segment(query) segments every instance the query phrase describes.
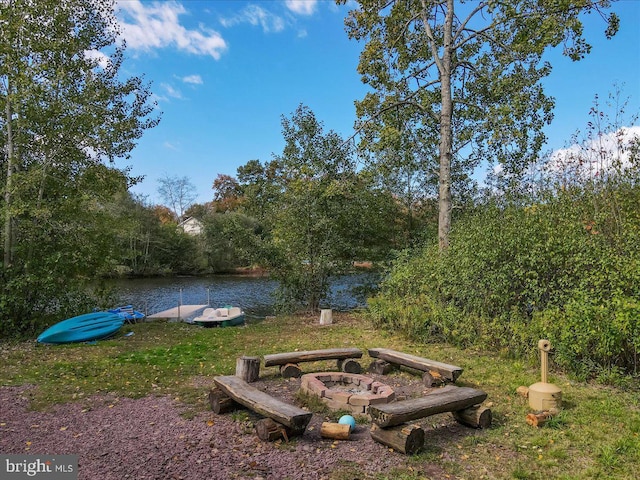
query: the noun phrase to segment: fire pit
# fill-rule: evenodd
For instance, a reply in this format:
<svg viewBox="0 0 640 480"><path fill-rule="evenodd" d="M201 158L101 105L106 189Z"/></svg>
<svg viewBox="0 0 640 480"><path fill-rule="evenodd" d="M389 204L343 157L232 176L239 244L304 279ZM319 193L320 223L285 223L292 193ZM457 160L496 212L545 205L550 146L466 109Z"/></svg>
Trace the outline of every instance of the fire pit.
<svg viewBox="0 0 640 480"><path fill-rule="evenodd" d="M329 372L327 373L316 373L306 374L301 377L301 390L308 394L317 396L330 408L334 410L343 410L362 415L366 415L370 405L384 404L393 401L395 397L393 389L388 385L375 381L369 376L339 372Z"/></svg>

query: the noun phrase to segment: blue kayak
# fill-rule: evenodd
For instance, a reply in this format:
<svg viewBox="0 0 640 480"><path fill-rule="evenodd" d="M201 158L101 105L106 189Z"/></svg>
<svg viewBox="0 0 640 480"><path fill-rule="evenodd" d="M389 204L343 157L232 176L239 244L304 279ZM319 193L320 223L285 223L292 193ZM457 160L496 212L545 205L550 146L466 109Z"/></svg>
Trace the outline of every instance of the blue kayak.
<svg viewBox="0 0 640 480"><path fill-rule="evenodd" d="M62 321L52 326L43 332L37 339L38 342L43 343L57 344L75 342L81 342L102 339L114 334L121 328L125 320L122 316L109 312L94 312L70 318Z"/></svg>

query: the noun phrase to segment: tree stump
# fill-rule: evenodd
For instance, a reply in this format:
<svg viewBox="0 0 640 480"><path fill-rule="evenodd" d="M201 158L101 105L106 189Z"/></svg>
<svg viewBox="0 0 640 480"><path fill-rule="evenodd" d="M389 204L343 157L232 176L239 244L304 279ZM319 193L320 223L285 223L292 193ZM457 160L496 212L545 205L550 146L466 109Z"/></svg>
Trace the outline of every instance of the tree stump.
<svg viewBox="0 0 640 480"><path fill-rule="evenodd" d="M417 425L407 424L397 426L389 428L382 428L375 424L373 424L370 431L371 437L375 440L404 454L412 455L421 450L424 444L425 437L425 433L423 429Z"/></svg>
<svg viewBox="0 0 640 480"><path fill-rule="evenodd" d="M292 363L288 363L281 366L280 371L282 377L287 378L299 378L302 374L300 367L296 364Z"/></svg>
<svg viewBox="0 0 640 480"><path fill-rule="evenodd" d="M360 364L357 360L351 359L342 359L337 361L337 366L339 370L346 373L359 374L362 372L362 368Z"/></svg>
<svg viewBox="0 0 640 480"><path fill-rule="evenodd" d="M349 438L351 426L347 424L343 424L327 422L323 422L321 426L321 435L323 438L327 438L339 440L348 440Z"/></svg>
<svg viewBox="0 0 640 480"><path fill-rule="evenodd" d="M321 324L319 325L328 325L332 324L332 310L330 309L321 309L321 314L319 323Z"/></svg>
<svg viewBox="0 0 640 480"><path fill-rule="evenodd" d="M259 377L260 363L260 358L256 356L243 356L236 359L236 371L235 375L241 378L248 383L251 383L257 381Z"/></svg>
<svg viewBox="0 0 640 480"><path fill-rule="evenodd" d="M392 372L396 367L392 364L383 360L377 359L372 361L368 369L370 373L381 375L386 375Z"/></svg>
<svg viewBox="0 0 640 480"><path fill-rule="evenodd" d="M480 405L476 405L465 409L452 412L453 417L460 423L471 427L484 429L490 427L492 420L492 413L489 408Z"/></svg>
<svg viewBox="0 0 640 480"><path fill-rule="evenodd" d="M209 403L213 412L216 414L222 414L226 413L242 407L239 404L220 390L216 388L210 390L208 397Z"/></svg>
<svg viewBox="0 0 640 480"><path fill-rule="evenodd" d="M289 429L283 425L276 422L269 418L263 418L255 423L256 434L260 440L272 442L282 438L287 442L291 433Z"/></svg>

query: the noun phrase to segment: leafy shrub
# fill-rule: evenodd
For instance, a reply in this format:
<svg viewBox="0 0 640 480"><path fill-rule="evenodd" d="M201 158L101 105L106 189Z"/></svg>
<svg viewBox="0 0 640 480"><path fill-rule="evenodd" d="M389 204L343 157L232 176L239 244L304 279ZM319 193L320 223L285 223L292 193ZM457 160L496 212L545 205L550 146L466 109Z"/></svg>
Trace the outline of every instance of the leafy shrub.
<svg viewBox="0 0 640 480"><path fill-rule="evenodd" d="M614 380L622 374L637 374L640 348L640 252L640 218L636 206L640 204L640 184L632 181L609 183L599 188L576 188L558 192L532 205L487 203L459 220L451 234L451 247L441 254L433 244L401 257L382 284L379 295L369 301L370 316L377 325L399 331L423 341L445 341L461 346L474 345L518 357L534 355L538 338L549 338L555 348L557 363L582 378L598 377Z"/></svg>

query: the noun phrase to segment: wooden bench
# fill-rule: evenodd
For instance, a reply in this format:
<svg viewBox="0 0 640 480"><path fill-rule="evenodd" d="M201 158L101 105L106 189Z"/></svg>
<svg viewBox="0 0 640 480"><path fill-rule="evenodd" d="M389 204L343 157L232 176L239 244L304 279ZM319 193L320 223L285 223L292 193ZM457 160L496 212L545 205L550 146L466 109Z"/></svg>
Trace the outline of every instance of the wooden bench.
<svg viewBox="0 0 640 480"><path fill-rule="evenodd" d="M312 413L277 399L268 394L257 389L238 377L234 376L214 376L214 381L219 390L233 401L265 417L271 421L260 421L256 423L256 430L259 437L264 440L273 440L282 435L285 439L289 436L302 435L311 419ZM209 401L225 403L224 399L220 397L219 393L211 392ZM228 409L228 404L216 410L218 414ZM211 407L216 411L213 402Z"/></svg>
<svg viewBox="0 0 640 480"><path fill-rule="evenodd" d="M369 356L379 360L373 361L369 369L375 373L387 373L386 367L390 364L408 367L424 372L423 379L425 385L430 387L440 379L447 380L454 383L464 370L459 367L439 362L425 358L385 348L373 348L368 350Z"/></svg>
<svg viewBox="0 0 640 480"><path fill-rule="evenodd" d="M274 366L279 366L281 375L286 378L293 377L298 378L303 374L298 364L304 362L309 362L323 360L338 360L338 369L344 372L359 374L362 370L360 364L354 359L362 357L363 353L359 348L340 348L338 349L328 349L308 351L292 352L264 355L263 359L265 367Z"/></svg>
<svg viewBox="0 0 640 480"><path fill-rule="evenodd" d="M424 432L419 426L405 423L410 421L445 412L451 412L457 421L466 425L477 428L487 428L491 423L492 417L491 410L479 405L487 398L487 394L483 391L471 388L448 385L422 397L381 405L370 405L369 411L373 424L370 432L373 439L398 451L409 454L415 453L421 449L424 442Z"/></svg>

